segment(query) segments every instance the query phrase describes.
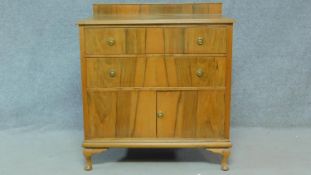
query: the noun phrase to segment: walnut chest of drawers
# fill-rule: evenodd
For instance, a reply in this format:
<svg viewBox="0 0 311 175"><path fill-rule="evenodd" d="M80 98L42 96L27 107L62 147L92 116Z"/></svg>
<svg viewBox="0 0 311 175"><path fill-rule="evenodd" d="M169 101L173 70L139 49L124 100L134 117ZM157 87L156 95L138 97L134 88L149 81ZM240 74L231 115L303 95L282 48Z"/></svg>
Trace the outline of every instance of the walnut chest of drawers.
<svg viewBox="0 0 311 175"><path fill-rule="evenodd" d="M81 67L85 138L83 144L86 163L85 170L92 170L92 155L102 152L110 148L203 148L222 155L221 166L223 170L228 170L228 160L231 145L230 138L230 112L232 45L232 29L234 20L221 16L222 3L200 3L198 4L94 4L93 9L93 17L79 22L81 51Z"/></svg>

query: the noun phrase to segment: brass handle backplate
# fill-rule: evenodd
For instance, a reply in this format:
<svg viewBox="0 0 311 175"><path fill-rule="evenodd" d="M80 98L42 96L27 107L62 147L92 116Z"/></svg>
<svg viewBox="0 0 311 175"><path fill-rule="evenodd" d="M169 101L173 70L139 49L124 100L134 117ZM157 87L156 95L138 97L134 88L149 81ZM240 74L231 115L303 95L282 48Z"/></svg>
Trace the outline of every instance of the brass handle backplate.
<svg viewBox="0 0 311 175"><path fill-rule="evenodd" d="M116 39L110 38L107 40L107 44L110 46L111 46L115 45L116 41L114 40Z"/></svg>
<svg viewBox="0 0 311 175"><path fill-rule="evenodd" d="M109 76L112 78L116 76L116 71L114 69L110 69L109 72Z"/></svg>
<svg viewBox="0 0 311 175"><path fill-rule="evenodd" d="M203 45L204 43L204 38L202 37L198 37L197 40L197 44L199 45Z"/></svg>
<svg viewBox="0 0 311 175"><path fill-rule="evenodd" d="M200 68L198 69L197 69L196 73L197 77L202 77L204 74L204 70Z"/></svg>
<svg viewBox="0 0 311 175"><path fill-rule="evenodd" d="M164 113L160 111L158 112L157 113L157 117L159 118L163 118L164 117Z"/></svg>

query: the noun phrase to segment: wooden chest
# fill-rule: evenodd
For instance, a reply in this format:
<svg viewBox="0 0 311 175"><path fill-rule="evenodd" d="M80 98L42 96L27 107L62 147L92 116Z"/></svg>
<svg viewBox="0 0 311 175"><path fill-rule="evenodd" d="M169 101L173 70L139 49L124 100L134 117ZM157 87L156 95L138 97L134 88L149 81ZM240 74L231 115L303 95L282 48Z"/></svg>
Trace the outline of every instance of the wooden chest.
<svg viewBox="0 0 311 175"><path fill-rule="evenodd" d="M81 65L85 139L83 144L86 161L86 170L92 170L91 156L111 148L203 148L222 155L221 165L223 170L228 170L228 160L231 145L230 138L230 104L232 45L232 29L234 20L221 16L222 3L201 3L197 4L94 4L93 9L93 17L79 22L81 51Z"/></svg>

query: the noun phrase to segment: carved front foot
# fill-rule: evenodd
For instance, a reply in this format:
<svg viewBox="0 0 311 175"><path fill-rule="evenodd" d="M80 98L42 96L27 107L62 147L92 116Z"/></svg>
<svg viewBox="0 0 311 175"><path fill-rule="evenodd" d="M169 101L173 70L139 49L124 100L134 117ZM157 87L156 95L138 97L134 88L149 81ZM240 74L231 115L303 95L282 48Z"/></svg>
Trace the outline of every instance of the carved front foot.
<svg viewBox="0 0 311 175"><path fill-rule="evenodd" d="M88 171L92 170L92 155L100 153L106 151L107 149L89 148L85 148L83 151L83 152L85 159L85 170Z"/></svg>
<svg viewBox="0 0 311 175"><path fill-rule="evenodd" d="M210 151L217 154L221 154L222 155L221 164L221 168L223 171L227 171L229 170L229 166L228 161L230 154L230 149L209 149L207 148L206 150Z"/></svg>

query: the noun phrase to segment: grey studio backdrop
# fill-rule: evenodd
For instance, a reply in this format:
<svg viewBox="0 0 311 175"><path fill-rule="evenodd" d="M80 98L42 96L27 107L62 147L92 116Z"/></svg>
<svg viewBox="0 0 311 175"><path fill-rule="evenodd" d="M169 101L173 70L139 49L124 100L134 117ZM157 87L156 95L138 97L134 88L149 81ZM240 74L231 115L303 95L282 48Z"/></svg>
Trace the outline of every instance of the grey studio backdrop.
<svg viewBox="0 0 311 175"><path fill-rule="evenodd" d="M0 130L15 128L26 128L30 130L40 129L47 130L63 129L82 130L82 117L78 29L75 24L79 20L91 16L91 5L95 2L129 2L133 3L154 2L190 2L188 1L129 1L45 0L1 0L0 7ZM270 127L311 127L311 0L259 0L255 1L245 0L223 0L224 6L223 11L225 16L233 17L237 20L234 29L233 73L231 122L233 126Z"/></svg>

